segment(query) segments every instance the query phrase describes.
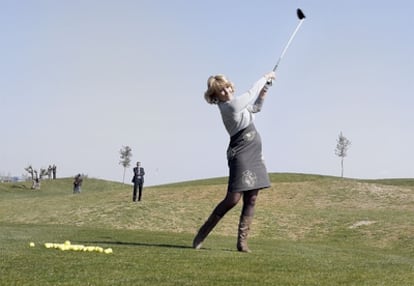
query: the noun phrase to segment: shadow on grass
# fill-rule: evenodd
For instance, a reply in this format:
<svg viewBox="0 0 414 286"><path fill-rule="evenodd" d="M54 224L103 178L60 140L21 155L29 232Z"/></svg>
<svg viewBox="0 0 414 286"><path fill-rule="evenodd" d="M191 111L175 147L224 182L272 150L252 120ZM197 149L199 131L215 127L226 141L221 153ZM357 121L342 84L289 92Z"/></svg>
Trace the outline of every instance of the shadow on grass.
<svg viewBox="0 0 414 286"><path fill-rule="evenodd" d="M185 245L161 244L163 243L158 244L156 243L150 243L132 242L112 241L80 241L81 243L90 244L98 244L117 245L131 246L158 247L168 248L183 249L193 249L191 246Z"/></svg>
<svg viewBox="0 0 414 286"><path fill-rule="evenodd" d="M28 189L28 187L26 185L22 184L16 185L18 184L10 186L13 188Z"/></svg>
<svg viewBox="0 0 414 286"><path fill-rule="evenodd" d="M100 245L102 244L111 245L126 246L147 247L167 248L176 249L190 249L196 251L211 251L218 250L228 252L239 252L235 249L231 249L227 248L218 249L207 247L203 247L197 250L195 250L192 246L188 245L177 245L171 244L153 243L133 242L111 241L100 240L102 241L95 240L97 241L79 241L80 243L89 244L96 244Z"/></svg>

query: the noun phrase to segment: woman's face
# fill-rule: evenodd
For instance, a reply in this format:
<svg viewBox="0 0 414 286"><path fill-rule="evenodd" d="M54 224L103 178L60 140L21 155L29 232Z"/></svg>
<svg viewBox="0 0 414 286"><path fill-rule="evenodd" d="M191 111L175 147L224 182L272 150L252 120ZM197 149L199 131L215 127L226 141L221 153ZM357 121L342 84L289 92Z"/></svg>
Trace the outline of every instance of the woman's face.
<svg viewBox="0 0 414 286"><path fill-rule="evenodd" d="M219 101L224 102L230 101L233 97L234 90L233 89L230 84L228 87L223 88L220 92L218 96Z"/></svg>

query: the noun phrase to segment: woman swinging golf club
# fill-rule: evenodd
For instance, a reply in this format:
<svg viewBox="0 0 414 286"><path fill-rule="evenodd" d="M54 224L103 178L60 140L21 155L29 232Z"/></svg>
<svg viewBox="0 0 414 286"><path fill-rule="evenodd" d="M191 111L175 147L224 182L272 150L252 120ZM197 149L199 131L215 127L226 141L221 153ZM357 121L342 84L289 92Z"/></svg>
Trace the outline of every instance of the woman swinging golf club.
<svg viewBox="0 0 414 286"><path fill-rule="evenodd" d="M201 227L198 232L193 241L193 247L197 249L201 248L203 241L226 213L234 207L243 196L243 205L238 229L237 250L244 252L250 252L247 243L247 238L253 218L255 208L255 204L259 190L270 187L270 180L264 163L262 157L262 148L261 139L253 124L254 114L260 111L269 86L267 83L271 82L275 77L275 72L273 71L266 74L255 83L251 89L239 96L234 96L234 85L223 75L210 76L207 82L207 90L204 95L207 102L211 104L215 104L219 107L225 128L230 136L230 143L227 152L229 171L228 187L226 196L216 207L205 223Z"/></svg>

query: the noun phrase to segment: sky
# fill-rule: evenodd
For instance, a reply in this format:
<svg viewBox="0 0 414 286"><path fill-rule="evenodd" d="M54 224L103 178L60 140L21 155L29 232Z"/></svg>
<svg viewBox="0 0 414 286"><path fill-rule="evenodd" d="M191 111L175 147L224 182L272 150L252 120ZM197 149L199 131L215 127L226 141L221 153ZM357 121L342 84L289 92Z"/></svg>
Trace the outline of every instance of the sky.
<svg viewBox="0 0 414 286"><path fill-rule="evenodd" d="M411 18L414 2L409 0L384 1L370 0L327 1L323 0L284 1L268 0L251 1L221 0L197 1L191 0L0 0L0 119L1 129L0 152L0 175L21 176L28 165L38 169L56 164L58 177L72 177L78 173L101 179L130 183L134 162L141 161L146 173L146 186L208 178L228 176L226 151L229 140L216 106L207 104L203 97L208 76L223 73L235 83L237 95L244 92L264 74L272 69L297 24L296 9L300 7L307 17L277 69L277 77L255 122L263 140L263 151L268 171L302 173L341 176L340 158L334 152L340 132L352 142L344 161L344 177L367 179L388 178L414 178L414 111L414 37ZM132 148L132 164L126 171L124 180L119 151L124 145Z"/></svg>

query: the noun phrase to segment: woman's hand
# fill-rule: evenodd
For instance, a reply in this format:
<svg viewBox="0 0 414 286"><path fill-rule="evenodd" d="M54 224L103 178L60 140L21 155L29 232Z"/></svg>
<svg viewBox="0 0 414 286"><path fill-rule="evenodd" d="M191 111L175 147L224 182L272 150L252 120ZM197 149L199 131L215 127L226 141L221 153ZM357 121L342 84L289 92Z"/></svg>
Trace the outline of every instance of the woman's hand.
<svg viewBox="0 0 414 286"><path fill-rule="evenodd" d="M267 79L267 82L269 82L273 81L276 77L275 73L276 72L272 71L267 73L263 76Z"/></svg>

